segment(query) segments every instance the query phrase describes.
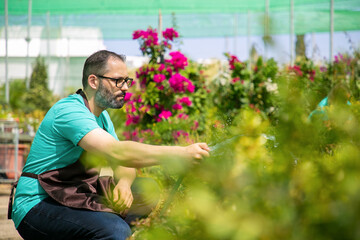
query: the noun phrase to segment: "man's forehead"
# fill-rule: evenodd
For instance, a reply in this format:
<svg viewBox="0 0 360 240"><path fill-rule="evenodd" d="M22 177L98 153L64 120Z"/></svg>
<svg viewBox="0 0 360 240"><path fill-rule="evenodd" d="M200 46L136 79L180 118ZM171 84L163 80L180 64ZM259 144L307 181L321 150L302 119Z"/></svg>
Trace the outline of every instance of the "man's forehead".
<svg viewBox="0 0 360 240"><path fill-rule="evenodd" d="M126 63L125 63L120 59L114 57L110 57L108 60L106 70L106 74L109 74L114 78L126 77L128 75Z"/></svg>
<svg viewBox="0 0 360 240"><path fill-rule="evenodd" d="M121 60L121 59L113 57L111 57L109 58L107 63L108 67L113 68L123 68L121 69L125 68L125 69L127 68L126 63Z"/></svg>
<svg viewBox="0 0 360 240"><path fill-rule="evenodd" d="M122 59L112 56L111 55L108 59L108 63L113 62L114 63L121 64L125 64L126 65L124 61Z"/></svg>

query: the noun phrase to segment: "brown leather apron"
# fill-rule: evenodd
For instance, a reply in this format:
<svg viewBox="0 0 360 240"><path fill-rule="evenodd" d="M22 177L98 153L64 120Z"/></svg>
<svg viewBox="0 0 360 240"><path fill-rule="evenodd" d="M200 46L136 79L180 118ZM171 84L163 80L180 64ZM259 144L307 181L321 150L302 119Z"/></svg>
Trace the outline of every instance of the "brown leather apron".
<svg viewBox="0 0 360 240"><path fill-rule="evenodd" d="M113 202L113 190L115 186L115 183L112 177L99 177L99 173L96 168L86 169L79 159L76 162L65 167L57 169L46 171L40 174L36 174L25 172L21 173L21 177L29 177L37 179L47 194L57 202L68 207L86 209L96 211L110 212L119 214ZM13 186L10 195L8 213L8 219L11 219L12 206L14 191L17 185L17 181ZM83 97L86 107L90 110L86 96L80 88L76 93L81 95Z"/></svg>

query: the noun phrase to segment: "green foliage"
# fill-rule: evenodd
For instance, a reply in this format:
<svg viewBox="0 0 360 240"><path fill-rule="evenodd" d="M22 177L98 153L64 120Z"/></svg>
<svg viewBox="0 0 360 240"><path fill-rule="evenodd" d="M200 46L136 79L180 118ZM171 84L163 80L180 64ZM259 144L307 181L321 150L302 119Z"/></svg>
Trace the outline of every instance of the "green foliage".
<svg viewBox="0 0 360 240"><path fill-rule="evenodd" d="M35 62L30 81L30 89L26 88L25 80L17 79L10 81L10 99L9 104L5 104L5 99L1 99L0 117L7 119L14 119L18 121L22 133L29 133L34 134L45 114L55 101L55 98L52 93L48 88L48 80L44 58L38 57ZM1 91L4 91L5 86L1 86Z"/></svg>
<svg viewBox="0 0 360 240"><path fill-rule="evenodd" d="M360 239L360 206L360 183L359 179L360 163L358 159L360 155L360 103L353 98L350 105L332 105L327 108L328 119L309 121L310 99L320 99L325 96L318 96L320 90L324 91L334 83L321 87L319 82L324 81L326 73L306 59L297 63L298 68L286 68L280 72L267 68L259 75L259 79L267 79L263 76L272 76L272 81L277 84L276 99L276 121L262 111L257 111L248 104L243 104L231 120L226 117L219 117L216 110L212 109L207 113L206 132L206 140L213 149L211 157L204 160L200 166L186 167L177 176L173 174L172 179L184 178L175 198L171 200L171 206L164 213L158 209L146 220L137 222L133 239L270 239ZM166 202L170 196L171 185L163 184L165 190L163 199ZM235 64L236 74L246 76L243 66ZM164 181L164 171L153 171L153 175ZM255 72L249 75L254 80ZM177 170L182 167L172 167ZM160 204L159 209L166 204ZM258 66L264 66L262 62Z"/></svg>
<svg viewBox="0 0 360 240"><path fill-rule="evenodd" d="M25 112L29 112L33 111L37 109L44 111L49 110L52 105L54 101L54 97L53 97L51 92L48 88L48 77L45 64L43 58L39 57L36 60L30 80L30 87L24 95L24 100L27 104L25 108Z"/></svg>
<svg viewBox="0 0 360 240"><path fill-rule="evenodd" d="M26 102L23 97L24 93L27 91L25 81L21 79L17 79L10 82L10 105L12 109L21 109L25 108L26 104Z"/></svg>
<svg viewBox="0 0 360 240"><path fill-rule="evenodd" d="M216 108L223 114L227 115L228 117L233 118L238 114L240 109L248 106L260 112L263 112L269 115L274 111L274 105L271 94L277 92L277 86L275 80L275 76L278 70L277 63L272 59L264 62L260 56L255 64L253 71L249 69L248 62L242 62L235 56L228 54L226 54L229 61L230 69L230 78L225 75L225 78L213 82L211 88L213 103Z"/></svg>

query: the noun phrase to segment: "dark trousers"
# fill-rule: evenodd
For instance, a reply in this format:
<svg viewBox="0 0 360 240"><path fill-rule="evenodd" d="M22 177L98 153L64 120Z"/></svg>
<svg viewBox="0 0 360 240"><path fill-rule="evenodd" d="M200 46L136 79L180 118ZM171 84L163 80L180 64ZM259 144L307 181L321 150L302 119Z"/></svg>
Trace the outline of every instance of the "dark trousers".
<svg viewBox="0 0 360 240"><path fill-rule="evenodd" d="M157 184L153 179L147 178L136 178L133 184L132 189L134 201L125 219L116 214L104 212L96 212L88 210L70 208L59 204L49 197L45 199L31 209L22 221L17 229L20 235L25 239L105 239L124 240L131 235L131 230L128 224L137 218L146 217L156 205L159 199L160 190ZM143 192L144 188L151 189L151 191L147 191Z"/></svg>

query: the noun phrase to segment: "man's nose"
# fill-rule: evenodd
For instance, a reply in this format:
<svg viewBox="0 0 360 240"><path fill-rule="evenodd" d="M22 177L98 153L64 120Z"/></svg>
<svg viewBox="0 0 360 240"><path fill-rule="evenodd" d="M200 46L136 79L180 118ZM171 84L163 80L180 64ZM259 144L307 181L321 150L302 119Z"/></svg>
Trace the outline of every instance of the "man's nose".
<svg viewBox="0 0 360 240"><path fill-rule="evenodd" d="M121 88L122 91L128 91L129 88L128 83L125 82Z"/></svg>

